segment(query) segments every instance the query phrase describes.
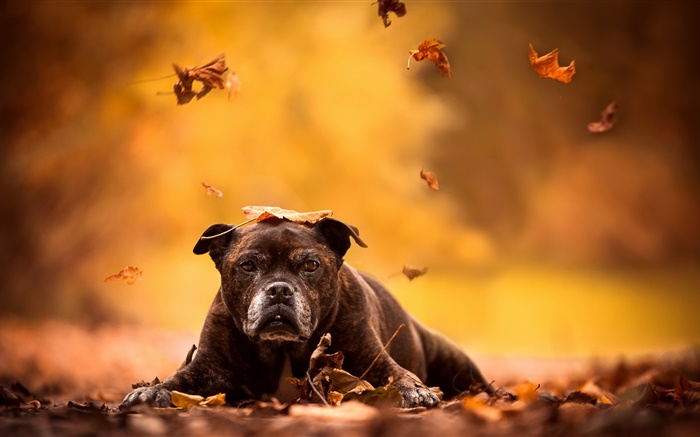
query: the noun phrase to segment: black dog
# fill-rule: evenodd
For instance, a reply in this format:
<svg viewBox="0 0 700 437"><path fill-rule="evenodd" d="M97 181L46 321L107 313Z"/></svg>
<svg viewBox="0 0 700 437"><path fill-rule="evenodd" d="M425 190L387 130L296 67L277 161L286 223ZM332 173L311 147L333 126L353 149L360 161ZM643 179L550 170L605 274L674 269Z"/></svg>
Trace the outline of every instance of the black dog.
<svg viewBox="0 0 700 437"><path fill-rule="evenodd" d="M271 218L244 228L221 224L214 225L206 230L194 248L196 254L209 253L221 275L221 285L204 323L198 351L193 360L162 383L155 386L136 389L125 397L123 406L145 403L162 407L171 405L171 389L205 396L225 392L229 402L260 398L277 392L285 365L291 365L291 374L303 378L309 366L309 359L323 333L331 333L333 345L329 352L340 349L346 357L342 368L357 376L365 371L400 324L406 325L364 378L376 386L386 385L390 376L403 399L403 407L436 406L440 399L426 387L438 385L448 399L476 384L486 387L484 379L474 364L457 346L414 320L378 282L345 264L343 258L353 239L359 246L366 247L355 228L335 219L325 218L312 225Z"/></svg>

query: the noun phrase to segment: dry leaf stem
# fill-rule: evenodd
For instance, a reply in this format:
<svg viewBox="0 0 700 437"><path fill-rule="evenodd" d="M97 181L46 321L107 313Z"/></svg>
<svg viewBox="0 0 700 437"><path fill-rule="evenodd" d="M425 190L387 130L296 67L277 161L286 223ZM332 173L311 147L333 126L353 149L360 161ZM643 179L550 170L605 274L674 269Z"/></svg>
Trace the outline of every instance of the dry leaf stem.
<svg viewBox="0 0 700 437"><path fill-rule="evenodd" d="M376 356L372 362L362 375L358 378L360 379L364 379L367 374L371 369L376 362L378 360L382 353L384 353L390 344L394 339L401 329L405 327L405 323L402 323L396 330L388 341L384 346L382 349Z"/></svg>

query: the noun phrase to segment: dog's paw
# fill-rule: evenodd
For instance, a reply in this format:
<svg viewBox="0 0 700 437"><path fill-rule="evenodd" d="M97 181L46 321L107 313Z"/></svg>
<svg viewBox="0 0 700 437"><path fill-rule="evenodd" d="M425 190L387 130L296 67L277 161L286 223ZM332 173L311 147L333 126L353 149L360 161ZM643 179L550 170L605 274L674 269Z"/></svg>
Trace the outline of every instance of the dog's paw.
<svg viewBox="0 0 700 437"><path fill-rule="evenodd" d="M436 407L441 400L439 395L421 383L416 379L410 378L405 379L407 380L395 382L392 384L399 392L402 396L402 400L399 406L403 408L425 407L429 408Z"/></svg>
<svg viewBox="0 0 700 437"><path fill-rule="evenodd" d="M122 402L122 407L129 407L141 404L146 404L154 407L165 408L170 407L172 398L171 391L164 388L158 385L150 387L141 387L133 391L126 396Z"/></svg>

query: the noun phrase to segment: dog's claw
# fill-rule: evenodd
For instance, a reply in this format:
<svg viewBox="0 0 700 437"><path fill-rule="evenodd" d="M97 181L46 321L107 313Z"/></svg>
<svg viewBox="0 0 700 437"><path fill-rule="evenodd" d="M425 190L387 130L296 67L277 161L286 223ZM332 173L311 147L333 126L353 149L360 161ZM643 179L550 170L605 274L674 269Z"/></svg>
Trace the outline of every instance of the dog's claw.
<svg viewBox="0 0 700 437"><path fill-rule="evenodd" d="M142 387L137 389L126 395L126 396L122 402L122 406L129 407L140 404L146 404L155 407L162 408L166 408L170 406L172 397L170 390L157 386L151 387Z"/></svg>

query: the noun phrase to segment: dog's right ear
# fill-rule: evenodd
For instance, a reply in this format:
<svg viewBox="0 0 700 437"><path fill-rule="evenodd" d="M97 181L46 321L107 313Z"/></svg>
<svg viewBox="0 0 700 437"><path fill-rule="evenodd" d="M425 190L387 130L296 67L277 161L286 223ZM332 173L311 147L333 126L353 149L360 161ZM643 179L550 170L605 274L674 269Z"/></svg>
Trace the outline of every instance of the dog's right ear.
<svg viewBox="0 0 700 437"><path fill-rule="evenodd" d="M215 224L206 229L193 248L193 252L198 255L209 253L216 266L216 268L220 270L222 258L234 234L235 226L227 224Z"/></svg>

